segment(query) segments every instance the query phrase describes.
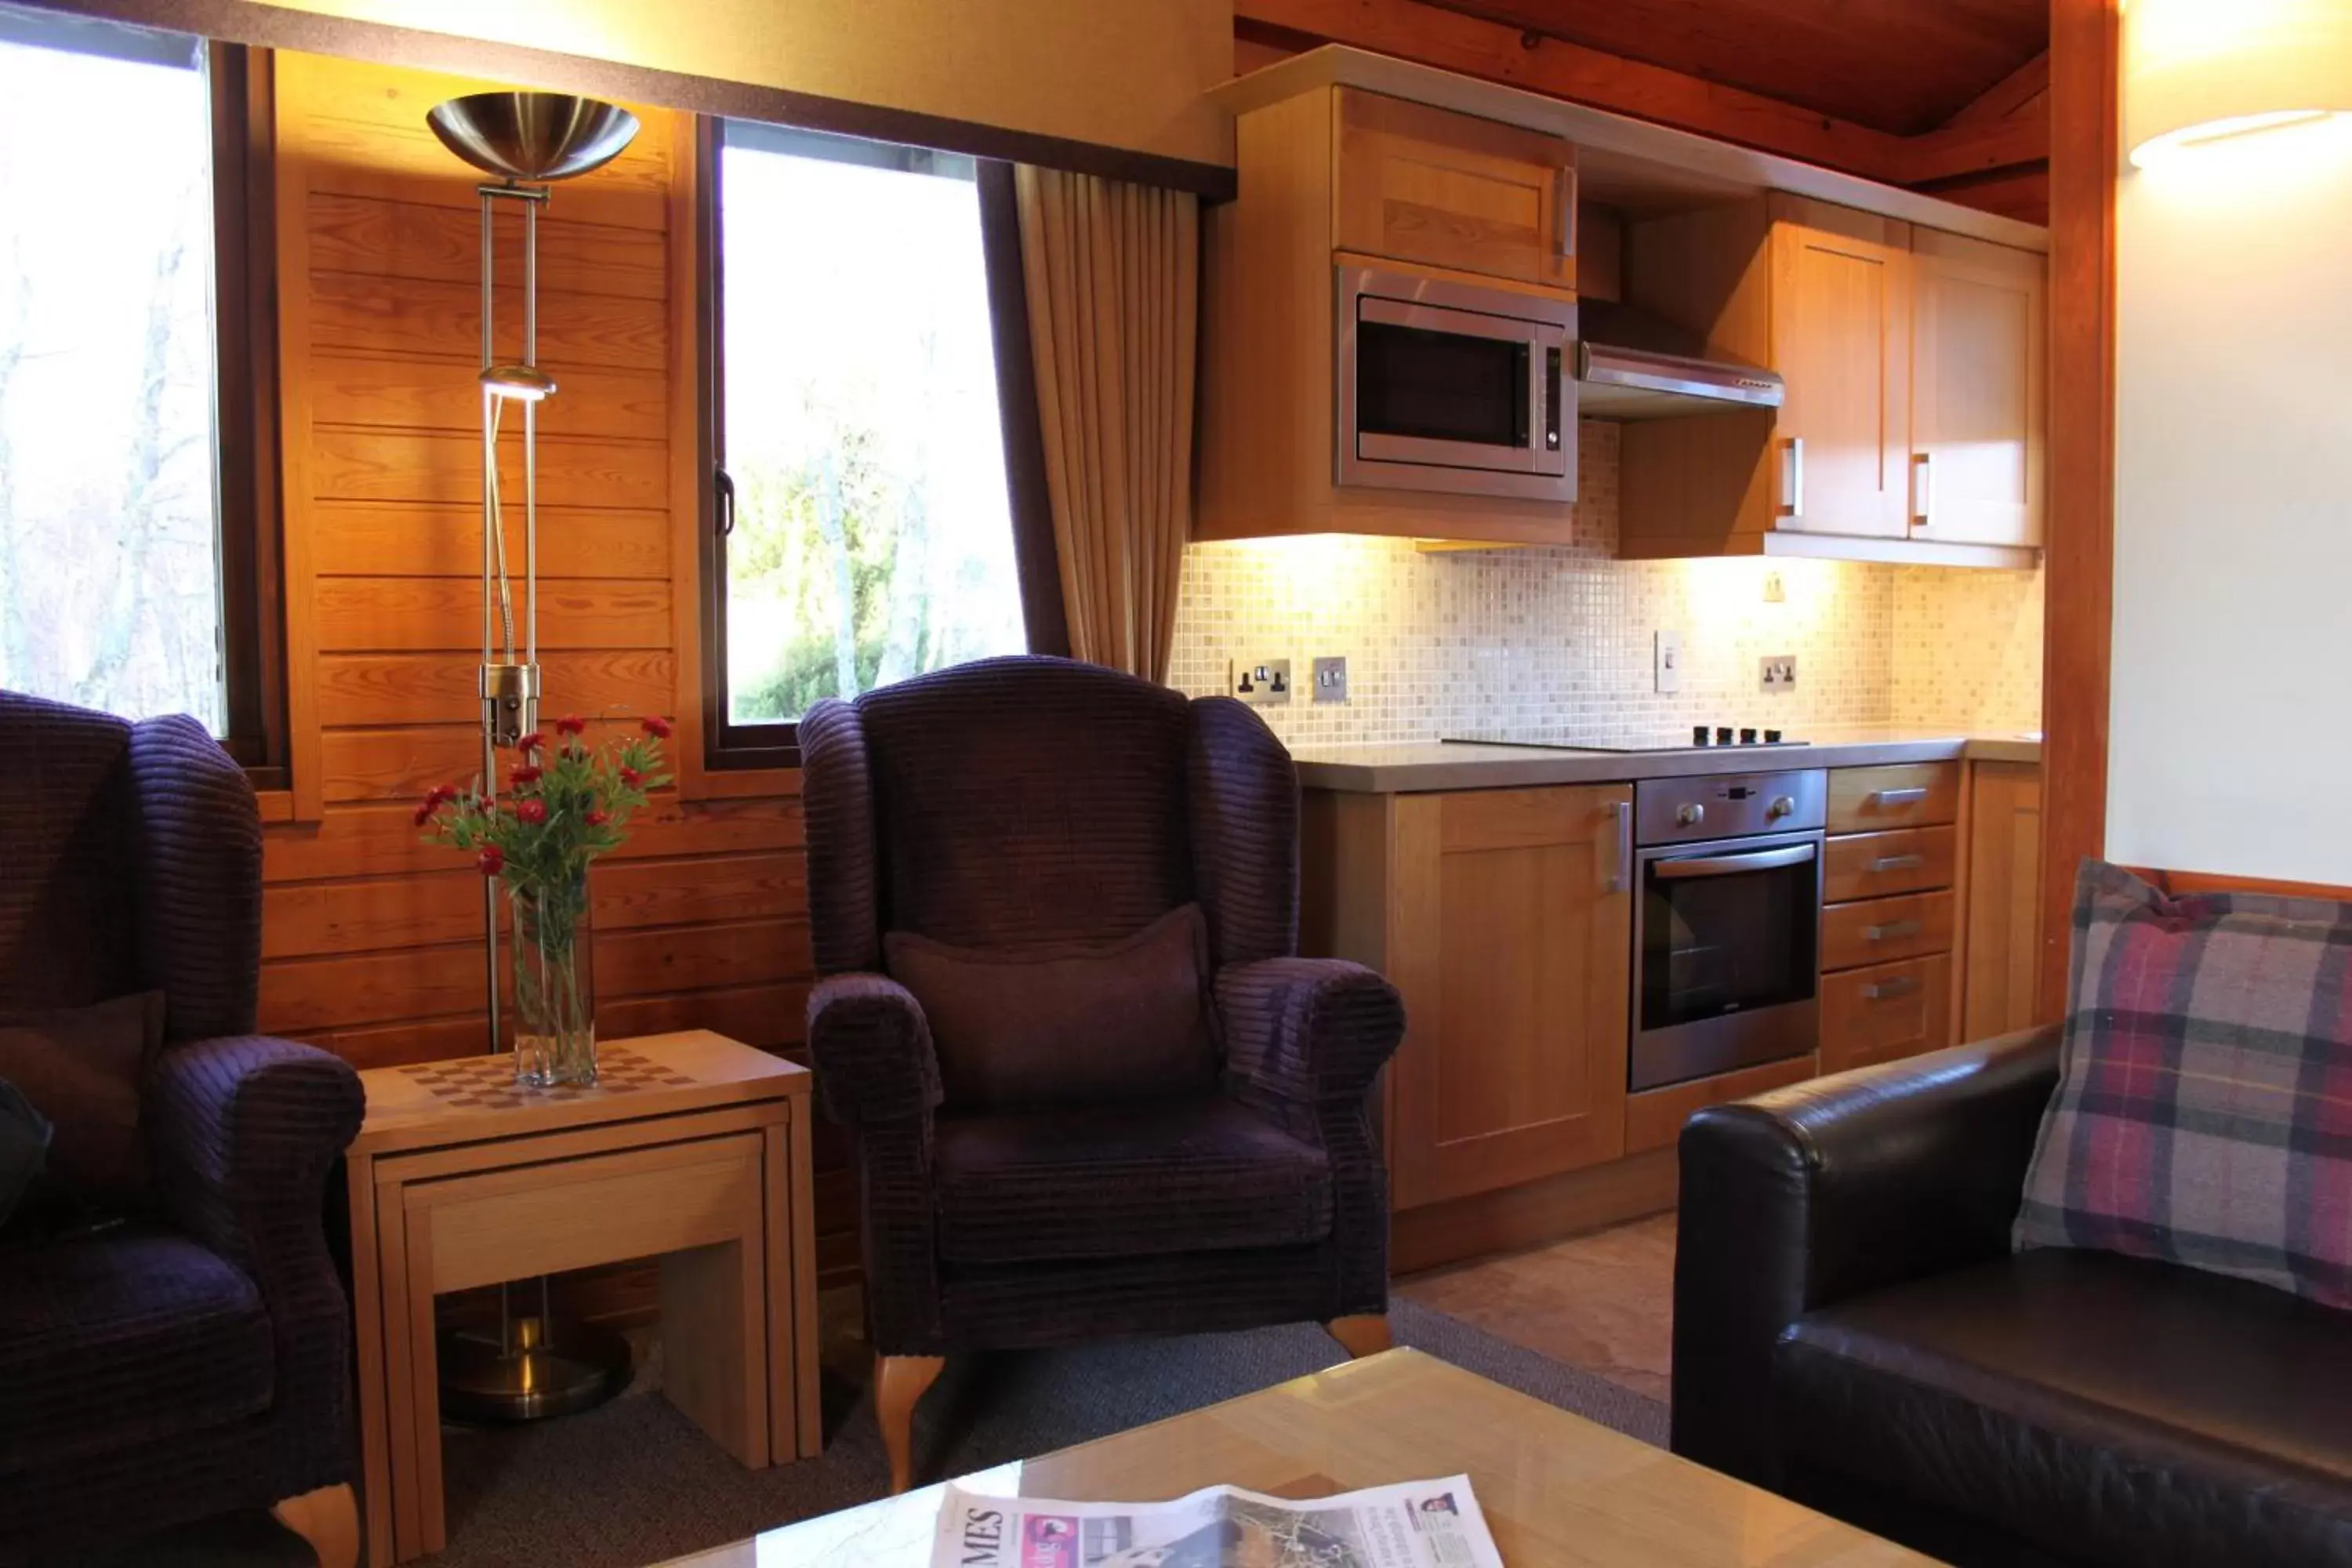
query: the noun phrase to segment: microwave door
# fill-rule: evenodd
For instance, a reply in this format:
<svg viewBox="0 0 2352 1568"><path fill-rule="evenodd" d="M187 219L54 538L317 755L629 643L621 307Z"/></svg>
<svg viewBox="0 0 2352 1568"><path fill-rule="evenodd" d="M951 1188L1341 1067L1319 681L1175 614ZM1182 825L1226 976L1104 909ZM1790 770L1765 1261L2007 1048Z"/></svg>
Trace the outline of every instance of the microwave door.
<svg viewBox="0 0 2352 1568"><path fill-rule="evenodd" d="M1351 405L1354 455L1362 464L1423 465L1554 478L1566 472L1560 361L1569 335L1549 323L1360 295L1354 327L1354 369Z"/></svg>

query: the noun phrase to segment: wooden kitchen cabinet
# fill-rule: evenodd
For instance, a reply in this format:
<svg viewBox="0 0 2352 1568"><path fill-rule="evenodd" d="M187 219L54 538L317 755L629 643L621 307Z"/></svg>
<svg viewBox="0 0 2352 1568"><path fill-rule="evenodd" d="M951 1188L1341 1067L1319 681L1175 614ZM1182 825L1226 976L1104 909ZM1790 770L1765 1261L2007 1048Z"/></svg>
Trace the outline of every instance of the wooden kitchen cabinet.
<svg viewBox="0 0 2352 1568"><path fill-rule="evenodd" d="M2032 1026L2040 940L2041 788L2040 769L2031 764L1978 763L1972 769L1969 858L1969 889L1962 990L1963 1038L1976 1041Z"/></svg>
<svg viewBox="0 0 2352 1568"><path fill-rule="evenodd" d="M1337 180L1337 245L1339 249L1565 288L1576 286L1574 148L1556 136L1350 88L1336 89L1339 137Z"/></svg>
<svg viewBox="0 0 2352 1568"><path fill-rule="evenodd" d="M1574 532L1574 509L1560 500L1339 484L1337 476L1338 268L1343 265L1421 267L1451 279L1559 302L1573 300L1574 260L1558 254L1572 237L1573 147L1556 137L1340 86L1324 84L1240 114L1234 126L1240 176L1237 199L1204 210L1200 412L1194 538L1211 540L1333 533L1387 535L1477 543L1569 543Z"/></svg>
<svg viewBox="0 0 2352 1568"><path fill-rule="evenodd" d="M1911 412L1912 275L1909 224L1778 194L1769 199L1772 276L1769 363L1788 384L1775 433L1776 530L1896 540L1907 536L1907 473Z"/></svg>
<svg viewBox="0 0 2352 1568"><path fill-rule="evenodd" d="M1962 764L1953 762L1834 769L1829 774L1824 899L1822 919L1819 1067L1825 1074L1935 1049L1954 1044L1954 952L1958 944L1958 854L1964 784Z"/></svg>
<svg viewBox="0 0 2352 1568"><path fill-rule="evenodd" d="M1305 803L1305 949L1354 958L1381 970L1402 994L1408 1032L1390 1068L1384 1101L1392 1206L1402 1210L1519 1184L1615 1160L1624 1152L1631 948L1630 786L1606 785L1376 796L1311 793Z"/></svg>
<svg viewBox="0 0 2352 1568"><path fill-rule="evenodd" d="M1914 272L1911 535L1932 542L2039 547L2043 540L2046 279L2043 258L2023 251L1920 228L1913 240Z"/></svg>
<svg viewBox="0 0 2352 1568"><path fill-rule="evenodd" d="M1714 207L1626 223L1622 269L1626 302L1706 338L1714 353L1779 371L1787 384L1782 408L1628 423L1621 435L1621 557L1651 558L1761 553L1954 565L2031 567L2041 541L2044 258L1780 192Z"/></svg>
<svg viewBox="0 0 2352 1568"><path fill-rule="evenodd" d="M1951 1023L1951 954L1939 953L1911 960L1825 974L1822 985L1819 1068L1825 1075L1937 1050L1953 1044Z"/></svg>

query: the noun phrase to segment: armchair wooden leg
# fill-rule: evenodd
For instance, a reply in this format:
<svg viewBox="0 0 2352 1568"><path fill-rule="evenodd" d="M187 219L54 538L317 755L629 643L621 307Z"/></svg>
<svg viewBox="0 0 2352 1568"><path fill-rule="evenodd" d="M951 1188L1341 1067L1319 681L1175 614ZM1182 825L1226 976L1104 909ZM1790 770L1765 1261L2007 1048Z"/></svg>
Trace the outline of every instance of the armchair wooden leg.
<svg viewBox="0 0 2352 1568"><path fill-rule="evenodd" d="M309 1543L321 1568L356 1568L360 1552L360 1526L353 1488L342 1483L280 1500L270 1510L276 1521Z"/></svg>
<svg viewBox="0 0 2352 1568"><path fill-rule="evenodd" d="M915 1405L939 1375L945 1362L941 1356L877 1355L874 1383L876 1409L888 1460L892 1495L905 1493L911 1484L911 1427Z"/></svg>
<svg viewBox="0 0 2352 1568"><path fill-rule="evenodd" d="M1324 1325L1328 1332L1348 1352L1351 1359L1360 1359L1389 1350L1392 1342L1386 1314L1364 1314L1336 1319Z"/></svg>

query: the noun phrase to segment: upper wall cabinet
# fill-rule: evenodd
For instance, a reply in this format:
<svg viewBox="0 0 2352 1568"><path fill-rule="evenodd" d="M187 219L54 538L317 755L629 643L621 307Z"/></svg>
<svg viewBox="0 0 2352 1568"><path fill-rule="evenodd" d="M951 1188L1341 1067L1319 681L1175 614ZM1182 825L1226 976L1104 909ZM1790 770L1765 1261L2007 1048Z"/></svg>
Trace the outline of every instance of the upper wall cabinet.
<svg viewBox="0 0 2352 1568"><path fill-rule="evenodd" d="M2045 415L2045 265L2040 256L1932 230L1915 230L1912 444L1912 537L1937 542L2008 546L2042 545Z"/></svg>
<svg viewBox="0 0 2352 1568"><path fill-rule="evenodd" d="M1706 336L1716 352L1780 371L1788 386L1780 415L1743 414L1627 425L1622 439L1622 554L1631 558L1767 553L1950 564L2029 566L2042 540L2043 259L2039 256L1778 192L1731 205L1627 225L1623 284L1629 302Z"/></svg>
<svg viewBox="0 0 2352 1568"><path fill-rule="evenodd" d="M1353 89L1335 89L1339 126L1336 237L1339 249L1568 288L1575 287L1575 168L1570 144L1541 133Z"/></svg>
<svg viewBox="0 0 2352 1568"><path fill-rule="evenodd" d="M1237 118L1238 198L1207 210L1196 536L1204 540L1339 531L1499 543L1563 542L1571 535L1573 507L1565 500L1339 483L1339 268L1355 266L1412 271L1436 289L1463 287L1541 301L1534 315L1573 302L1575 149L1556 136L1328 83L1251 110ZM1504 404L1473 366L1465 396L1486 395L1487 413ZM1560 431L1573 458L1573 428Z"/></svg>

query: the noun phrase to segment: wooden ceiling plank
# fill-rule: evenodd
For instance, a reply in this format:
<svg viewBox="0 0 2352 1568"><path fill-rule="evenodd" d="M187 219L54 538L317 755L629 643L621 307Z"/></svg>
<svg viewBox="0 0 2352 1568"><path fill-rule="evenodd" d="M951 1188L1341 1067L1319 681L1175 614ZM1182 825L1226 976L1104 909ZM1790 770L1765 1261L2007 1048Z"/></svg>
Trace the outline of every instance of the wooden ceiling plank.
<svg viewBox="0 0 2352 1568"><path fill-rule="evenodd" d="M1958 127L1996 121L2018 114L2046 95L2050 81L2050 55L2045 49L1953 115L1944 128Z"/></svg>
<svg viewBox="0 0 2352 1568"><path fill-rule="evenodd" d="M1235 20L1372 50L1615 111L1878 180L1908 183L1916 142L1764 96L1412 0L1234 0ZM1958 174L1998 165L1974 161L1958 145L1937 150L1943 174Z"/></svg>

